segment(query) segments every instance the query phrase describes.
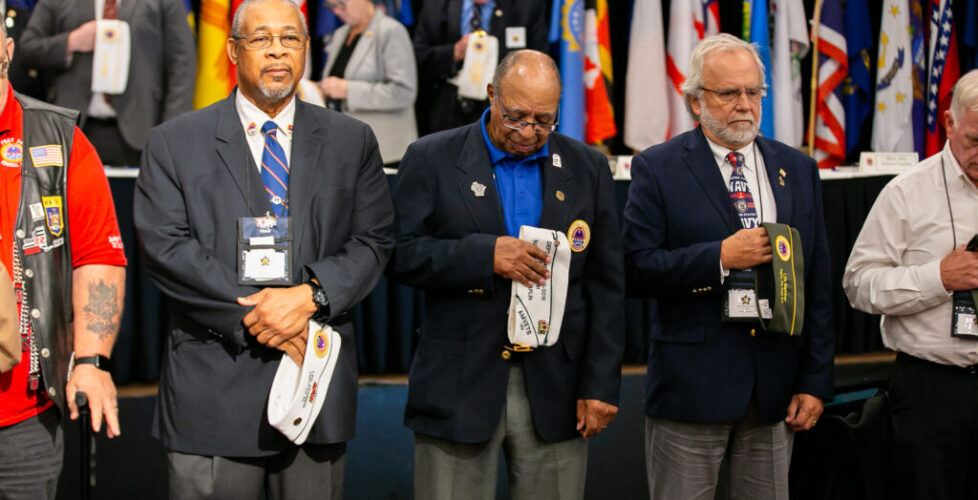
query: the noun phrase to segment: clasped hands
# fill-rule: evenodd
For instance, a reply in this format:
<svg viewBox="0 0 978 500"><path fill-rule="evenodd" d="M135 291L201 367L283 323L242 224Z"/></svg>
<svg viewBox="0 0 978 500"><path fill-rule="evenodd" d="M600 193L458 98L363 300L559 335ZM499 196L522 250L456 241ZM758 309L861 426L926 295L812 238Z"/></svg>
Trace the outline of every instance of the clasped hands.
<svg viewBox="0 0 978 500"><path fill-rule="evenodd" d="M305 352L308 335L308 321L318 310L312 299L312 289L309 285L303 284L298 286L286 288L266 288L254 294L236 299L240 306L254 306L243 318L242 323L251 335L259 342L265 346L282 350L301 366Z"/></svg>

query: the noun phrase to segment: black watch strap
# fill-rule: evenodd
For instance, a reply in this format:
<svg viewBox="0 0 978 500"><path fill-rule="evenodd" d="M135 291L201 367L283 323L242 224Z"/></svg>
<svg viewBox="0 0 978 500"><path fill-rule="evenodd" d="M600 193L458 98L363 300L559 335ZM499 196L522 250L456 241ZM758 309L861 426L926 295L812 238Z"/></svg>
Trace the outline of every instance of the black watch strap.
<svg viewBox="0 0 978 500"><path fill-rule="evenodd" d="M316 316L317 318L321 319L329 316L330 309L329 306L329 301L324 289L320 284L310 280L306 283L312 288L313 294L313 301L318 310Z"/></svg>
<svg viewBox="0 0 978 500"><path fill-rule="evenodd" d="M84 364L90 364L95 366L95 367L104 371L110 371L111 365L110 360L108 357L96 354L97 355L90 356L76 357L74 361L76 366Z"/></svg>

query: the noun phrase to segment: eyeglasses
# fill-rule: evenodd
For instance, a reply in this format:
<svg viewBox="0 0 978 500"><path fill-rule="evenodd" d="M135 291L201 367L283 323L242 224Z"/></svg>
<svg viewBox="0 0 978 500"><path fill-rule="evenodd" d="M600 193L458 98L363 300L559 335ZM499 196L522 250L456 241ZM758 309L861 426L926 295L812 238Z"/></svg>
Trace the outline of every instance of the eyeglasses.
<svg viewBox="0 0 978 500"><path fill-rule="evenodd" d="M326 7L330 10L335 10L338 8L346 6L349 0L341 0L331 1L327 0L325 3Z"/></svg>
<svg viewBox="0 0 978 500"><path fill-rule="evenodd" d="M256 50L265 49L271 47L274 38L278 38L283 47L291 49L302 49L309 37L306 34L298 32L290 32L279 34L273 34L261 32L257 32L243 37L238 36L232 37L236 40L244 40L244 47L250 50Z"/></svg>
<svg viewBox="0 0 978 500"><path fill-rule="evenodd" d="M722 103L730 103L740 98L740 94L745 94L750 102L757 103L767 95L767 87L763 85L753 87L748 87L743 89L737 88L728 88L712 89L700 86L699 89L705 91L713 93Z"/></svg>
<svg viewBox="0 0 978 500"><path fill-rule="evenodd" d="M559 113L555 118L554 121L549 123L545 122L538 123L530 122L511 116L497 95L495 99L499 105L503 119L502 123L507 127L517 131L520 131L529 126L533 127L534 132L538 134L548 134L554 131L558 124Z"/></svg>

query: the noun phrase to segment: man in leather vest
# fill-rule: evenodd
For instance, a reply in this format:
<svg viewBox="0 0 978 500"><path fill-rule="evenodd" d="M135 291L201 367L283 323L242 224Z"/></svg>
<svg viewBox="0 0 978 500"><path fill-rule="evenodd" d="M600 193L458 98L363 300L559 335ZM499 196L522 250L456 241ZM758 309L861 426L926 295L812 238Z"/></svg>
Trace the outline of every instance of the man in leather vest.
<svg viewBox="0 0 978 500"><path fill-rule="evenodd" d="M5 498L55 498L64 448L60 423L66 410L74 420L79 415L74 400L76 392L86 392L92 410L92 429L98 433L105 420L108 438L120 435L116 390L108 371L108 359L118 329L123 300L126 262L109 188L100 161L91 144L76 126L77 114L15 93L6 76L15 45L0 25L0 43L4 49L0 57L0 260L9 272L18 304L21 349L19 364L0 374L0 490Z"/></svg>

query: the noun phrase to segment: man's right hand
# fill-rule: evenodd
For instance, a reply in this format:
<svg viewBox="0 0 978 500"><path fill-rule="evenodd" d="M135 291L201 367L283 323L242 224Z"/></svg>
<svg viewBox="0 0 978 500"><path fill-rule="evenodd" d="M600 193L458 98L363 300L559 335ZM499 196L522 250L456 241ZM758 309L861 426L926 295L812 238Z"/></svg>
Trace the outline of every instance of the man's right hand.
<svg viewBox="0 0 978 500"><path fill-rule="evenodd" d="M96 21L92 20L83 24L71 32L68 37L67 44L68 55L74 52L89 52L94 50L96 35Z"/></svg>
<svg viewBox="0 0 978 500"><path fill-rule="evenodd" d="M549 261L548 254L531 243L508 236L501 236L496 239L494 250L493 272L503 277L517 281L530 288L534 284L544 285L546 279L550 277L550 273L545 266Z"/></svg>
<svg viewBox="0 0 978 500"><path fill-rule="evenodd" d="M455 62L460 62L464 60L467 47L469 34L464 34L454 45L453 55Z"/></svg>
<svg viewBox="0 0 978 500"><path fill-rule="evenodd" d="M965 250L966 245L961 245L941 260L940 267L940 276L945 289L949 291L970 290L978 287L978 252L969 251Z"/></svg>
<svg viewBox="0 0 978 500"><path fill-rule="evenodd" d="M746 269L772 261L772 251L769 238L763 226L751 229L741 229L722 241L720 259L723 270L738 269Z"/></svg>

